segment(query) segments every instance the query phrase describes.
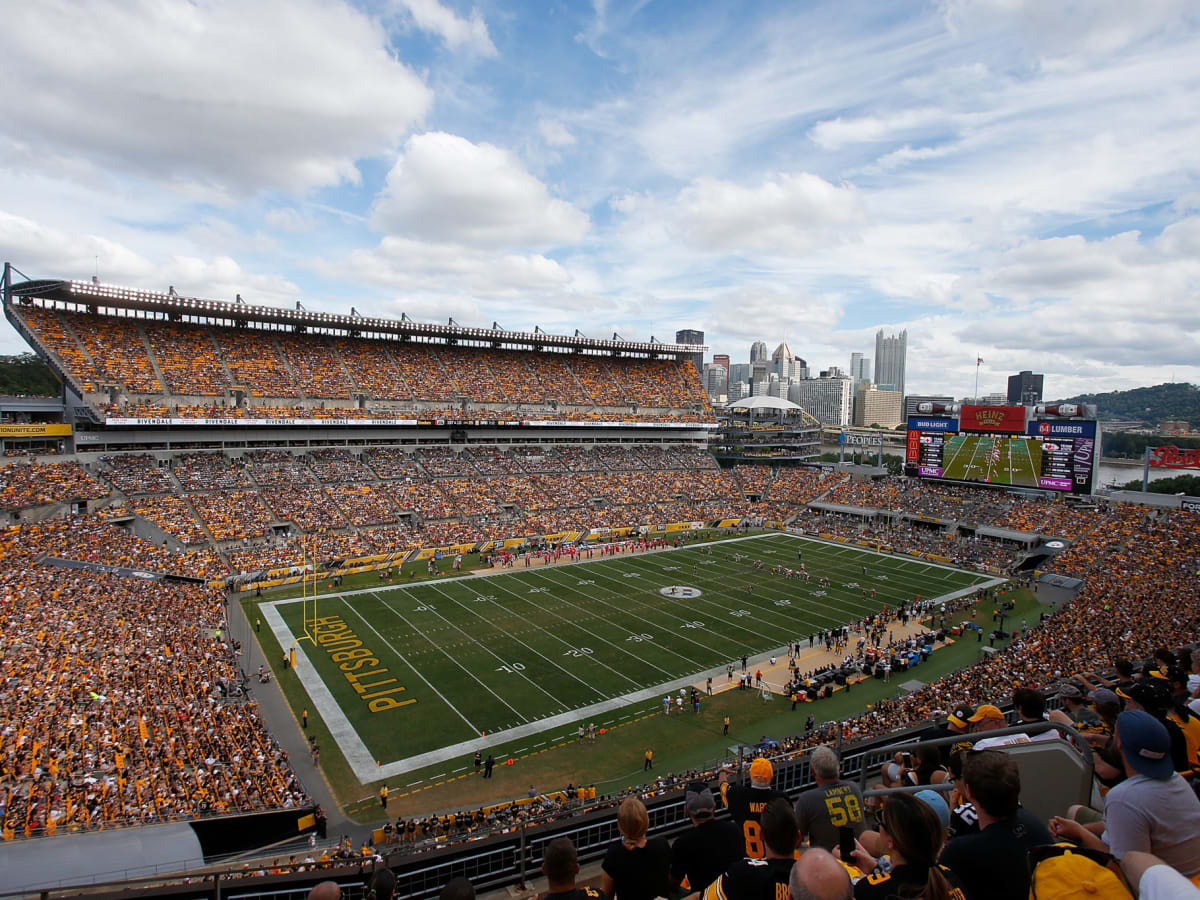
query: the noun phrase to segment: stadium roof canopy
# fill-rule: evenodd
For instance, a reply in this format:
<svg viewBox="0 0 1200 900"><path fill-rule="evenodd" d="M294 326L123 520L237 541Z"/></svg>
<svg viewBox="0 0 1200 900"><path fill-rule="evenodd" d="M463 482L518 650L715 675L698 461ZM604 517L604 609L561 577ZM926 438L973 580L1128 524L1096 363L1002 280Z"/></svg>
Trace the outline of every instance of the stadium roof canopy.
<svg viewBox="0 0 1200 900"><path fill-rule="evenodd" d="M53 303L90 312L230 326L287 329L304 332L415 339L428 342L540 350L550 349L618 355L631 354L659 357L685 358L711 349L706 345L663 343L653 338L647 342L624 340L614 333L613 340L591 339L578 332L574 335L553 335L537 329L533 332L508 331L502 328L473 328L454 323L452 319L446 325L401 319L363 317L354 312L350 315L303 310L297 302L297 308L246 304L239 295L235 303L179 296L172 288L167 292L128 288L95 282L43 279L5 285L5 302L43 305Z"/></svg>
<svg viewBox="0 0 1200 900"><path fill-rule="evenodd" d="M729 409L762 409L803 411L803 407L783 398L764 395L757 395L751 397L729 402L725 407Z"/></svg>

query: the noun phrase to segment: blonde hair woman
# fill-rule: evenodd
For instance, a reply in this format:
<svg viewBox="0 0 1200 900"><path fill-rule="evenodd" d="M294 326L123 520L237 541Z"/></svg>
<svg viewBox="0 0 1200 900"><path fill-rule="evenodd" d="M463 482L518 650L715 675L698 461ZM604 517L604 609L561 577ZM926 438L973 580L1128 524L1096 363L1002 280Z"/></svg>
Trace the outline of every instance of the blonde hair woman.
<svg viewBox="0 0 1200 900"><path fill-rule="evenodd" d="M617 815L618 828L623 838L608 847L602 865L604 894L615 900L647 900L666 895L669 890L670 846L667 840L661 837L647 837L649 818L646 808L639 798L630 797L621 802Z"/></svg>

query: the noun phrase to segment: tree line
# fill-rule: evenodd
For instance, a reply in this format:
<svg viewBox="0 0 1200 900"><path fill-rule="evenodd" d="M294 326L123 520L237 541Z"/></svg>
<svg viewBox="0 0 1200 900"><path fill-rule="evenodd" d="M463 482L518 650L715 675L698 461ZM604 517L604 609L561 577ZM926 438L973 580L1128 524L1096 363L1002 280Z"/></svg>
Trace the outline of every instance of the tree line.
<svg viewBox="0 0 1200 900"><path fill-rule="evenodd" d="M0 356L0 395L17 396L58 397L61 393L61 383L46 364L33 352L26 352L18 355Z"/></svg>

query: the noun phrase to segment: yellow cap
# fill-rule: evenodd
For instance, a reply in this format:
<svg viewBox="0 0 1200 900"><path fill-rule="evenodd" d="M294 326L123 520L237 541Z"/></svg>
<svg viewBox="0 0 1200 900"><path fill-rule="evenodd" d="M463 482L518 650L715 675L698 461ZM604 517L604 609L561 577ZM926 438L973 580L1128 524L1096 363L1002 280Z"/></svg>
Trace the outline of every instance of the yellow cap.
<svg viewBox="0 0 1200 900"><path fill-rule="evenodd" d="M750 767L750 777L752 782L758 784L769 785L773 778L773 766L770 761L764 758L759 758L754 760Z"/></svg>

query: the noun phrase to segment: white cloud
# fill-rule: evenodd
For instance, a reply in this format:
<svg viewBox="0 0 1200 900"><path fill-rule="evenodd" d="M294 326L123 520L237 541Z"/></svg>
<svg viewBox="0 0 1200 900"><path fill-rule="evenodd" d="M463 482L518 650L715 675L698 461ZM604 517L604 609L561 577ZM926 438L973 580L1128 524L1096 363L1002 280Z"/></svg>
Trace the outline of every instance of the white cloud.
<svg viewBox="0 0 1200 900"><path fill-rule="evenodd" d="M993 39L1005 31L1012 31L1048 67L1072 66L1120 52L1148 38L1183 24L1195 13L1195 5L1188 0L1140 0L1135 10L1124 0L1091 0L1084 5L1026 0L942 0L940 5L947 25L955 34L972 38L984 35Z"/></svg>
<svg viewBox="0 0 1200 900"><path fill-rule="evenodd" d="M429 108L433 96L421 78L391 54L381 25L344 3L321 0L266 0L248 4L225 0L175 4L143 0L115 3L46 0L6 9L6 26L23 36L0 57L0 93L6 113L0 128L29 146L35 156L81 158L107 169L179 184L200 183L229 196L271 187L292 191L359 180L355 159L394 149Z"/></svg>
<svg viewBox="0 0 1200 900"><path fill-rule="evenodd" d="M508 151L487 143L475 144L459 136L438 132L412 136L387 177L386 184L372 212L371 223L379 230L422 240L491 247L542 247L571 244L581 239L589 229L588 217L568 202L552 197L544 184L537 179Z"/></svg>
<svg viewBox="0 0 1200 900"><path fill-rule="evenodd" d="M576 145L576 139L561 121L550 119L541 119L538 123L538 129L543 139L548 145L558 148Z"/></svg>
<svg viewBox="0 0 1200 900"><path fill-rule="evenodd" d="M680 226L690 241L703 248L742 249L752 248L769 251L799 251L830 241L837 228L863 221L863 207L852 186L836 186L810 172L776 174L751 187L710 178L697 179L680 193L677 201Z"/></svg>
<svg viewBox="0 0 1200 900"><path fill-rule="evenodd" d="M205 258L191 255L168 255L152 259L117 241L91 234L70 232L5 212L0 211L0 248L31 278L90 278L95 272L102 282L165 290L170 285L175 285L181 294L206 298L232 300L238 292L249 302L273 305L290 304L303 293L296 284L283 276L248 270L230 256L220 254ZM26 348L10 327L5 324L0 329L0 348L6 352Z"/></svg>
<svg viewBox="0 0 1200 900"><path fill-rule="evenodd" d="M945 120L946 114L944 110L925 108L908 110L884 116L873 115L854 118L837 118L818 122L809 132L809 137L816 143L827 149L837 149L847 144L891 141L920 131Z"/></svg>
<svg viewBox="0 0 1200 900"><path fill-rule="evenodd" d="M316 219L307 214L303 213L292 207L281 207L268 210L264 217L266 224L276 230L291 233L305 233L314 230L317 225Z"/></svg>
<svg viewBox="0 0 1200 900"><path fill-rule="evenodd" d="M468 19L461 18L451 9L436 0L394 0L395 5L404 11L418 29L438 35L452 50L462 47L470 49L482 56L492 57L497 55L497 50L490 37L487 26L479 9L473 9Z"/></svg>
<svg viewBox="0 0 1200 900"><path fill-rule="evenodd" d="M739 338L746 346L758 339L766 340L774 348L779 341L786 341L805 358L809 358L815 349L827 343L845 311L845 297L832 294L806 296L788 292L773 285L749 285L721 293L709 303L704 314L705 333L718 333L724 336ZM740 356L733 357L737 361L743 361Z"/></svg>

